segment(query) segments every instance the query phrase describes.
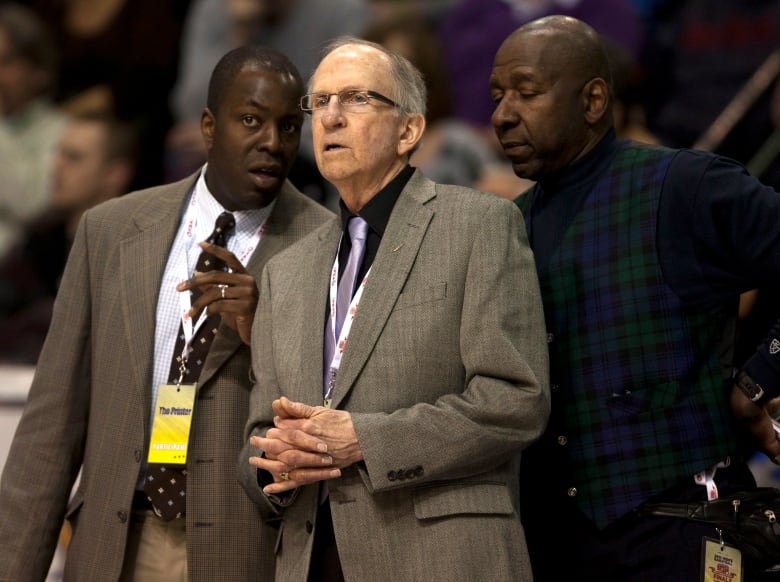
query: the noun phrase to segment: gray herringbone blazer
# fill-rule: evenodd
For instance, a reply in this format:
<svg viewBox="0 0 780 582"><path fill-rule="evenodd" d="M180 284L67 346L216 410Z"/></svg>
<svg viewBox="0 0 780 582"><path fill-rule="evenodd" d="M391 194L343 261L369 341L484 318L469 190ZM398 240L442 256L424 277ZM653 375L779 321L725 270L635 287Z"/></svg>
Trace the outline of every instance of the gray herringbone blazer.
<svg viewBox="0 0 780 582"><path fill-rule="evenodd" d="M334 406L351 412L365 461L344 470L340 478L329 483L329 499L338 548L347 582L381 581L530 580L531 573L517 507L517 471L521 451L540 435L549 413L546 336L535 268L519 211L509 201L470 189L433 184L418 171L413 175L395 205L354 320L336 384ZM272 424L271 401L281 395L310 404L322 404L323 336L326 322L329 275L340 236L340 222L335 219L269 262L262 278L260 303L253 333L253 365L258 381L253 391L247 435L262 433ZM267 518L282 517L277 548L277 581L306 581L316 520L318 485L304 486L286 510L269 502L258 486L256 472L246 460L258 452L247 445L240 460L241 482Z"/></svg>
<svg viewBox="0 0 780 582"><path fill-rule="evenodd" d="M26 408L18 428L0 484L0 579L26 582L45 579L64 516L75 526L65 566L66 580L104 582L118 579L124 557L131 503L148 439L155 314L161 276L181 217L183 202L195 183L196 175L179 182L123 196L88 211L81 222L56 303L51 329L41 355ZM222 325L201 374L188 462L187 533L190 581L266 581L273 578L273 539L238 484L235 463L242 446L250 389L250 352L233 330ZM322 224L332 213L286 184L279 196L263 238L246 268L257 277L268 258ZM83 472L78 489L68 505L70 490L80 468Z"/></svg>

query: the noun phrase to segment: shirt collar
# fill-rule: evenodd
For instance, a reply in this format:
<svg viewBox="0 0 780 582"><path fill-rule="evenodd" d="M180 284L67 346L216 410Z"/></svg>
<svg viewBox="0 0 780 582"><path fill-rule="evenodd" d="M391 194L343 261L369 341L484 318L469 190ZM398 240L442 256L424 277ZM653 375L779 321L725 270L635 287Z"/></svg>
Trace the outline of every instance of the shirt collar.
<svg viewBox="0 0 780 582"><path fill-rule="evenodd" d="M209 236L219 215L226 210L217 200L210 191L205 179L207 164L204 164L195 187L197 194L196 203L198 207L198 215L204 222L197 225L198 240L203 240ZM263 208L246 210L232 211L235 221L235 235L239 236L243 235L252 236L258 227L271 214L276 202L276 197L272 202Z"/></svg>
<svg viewBox="0 0 780 582"><path fill-rule="evenodd" d="M370 229L382 237L389 221L390 216L396 202L404 188L415 171L414 167L408 165L363 206L359 214L368 224ZM348 220L354 216L340 199L339 204L342 230L346 230Z"/></svg>
<svg viewBox="0 0 780 582"><path fill-rule="evenodd" d="M607 167L618 150L618 143L615 130L611 129L596 145L595 147L581 158L554 173L539 179L539 182L544 192L552 192L567 188L574 185L583 185L587 181L600 174Z"/></svg>

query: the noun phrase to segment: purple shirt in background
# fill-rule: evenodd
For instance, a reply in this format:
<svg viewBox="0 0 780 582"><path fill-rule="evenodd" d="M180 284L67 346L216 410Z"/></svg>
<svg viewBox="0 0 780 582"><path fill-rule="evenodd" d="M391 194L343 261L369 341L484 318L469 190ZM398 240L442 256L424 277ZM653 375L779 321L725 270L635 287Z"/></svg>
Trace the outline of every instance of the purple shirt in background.
<svg viewBox="0 0 780 582"><path fill-rule="evenodd" d="M553 14L562 14L575 17L591 25L600 33L626 48L634 58L638 58L643 38L643 32L639 16L629 0L554 0L538 11L522 10L523 2L507 0L460 0L442 19L439 29L440 39L450 81L454 116L480 126L489 125L494 106L489 94L489 79L495 54L506 37L521 25L540 17Z"/></svg>

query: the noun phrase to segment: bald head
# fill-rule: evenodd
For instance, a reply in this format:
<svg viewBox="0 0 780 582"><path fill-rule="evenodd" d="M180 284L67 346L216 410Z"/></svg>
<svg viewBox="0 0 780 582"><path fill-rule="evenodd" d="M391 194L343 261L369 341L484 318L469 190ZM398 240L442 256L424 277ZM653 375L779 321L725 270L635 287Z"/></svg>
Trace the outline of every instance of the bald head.
<svg viewBox="0 0 780 582"><path fill-rule="evenodd" d="M551 74L576 78L584 82L594 78L601 78L611 87L612 82L607 52L601 37L595 30L583 21L568 16L552 15L529 22L516 30L507 38L502 46L512 43L520 38L539 37L541 55L547 66L551 67Z"/></svg>

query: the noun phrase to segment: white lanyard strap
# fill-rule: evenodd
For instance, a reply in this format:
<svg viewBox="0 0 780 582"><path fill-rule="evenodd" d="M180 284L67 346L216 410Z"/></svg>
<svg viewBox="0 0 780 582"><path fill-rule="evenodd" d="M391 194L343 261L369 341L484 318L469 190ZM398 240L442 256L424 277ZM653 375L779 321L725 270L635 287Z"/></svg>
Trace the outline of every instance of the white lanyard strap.
<svg viewBox="0 0 780 582"><path fill-rule="evenodd" d="M339 336L334 344L334 348L329 367L330 371L325 396L325 402L332 400L336 377L351 328L352 323L356 314L371 268L370 268L358 285L344 318ZM330 307L329 327L331 336L335 339L336 321L336 308L338 289L338 279L339 265L337 253L332 270L330 281L329 299Z"/></svg>

